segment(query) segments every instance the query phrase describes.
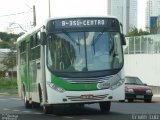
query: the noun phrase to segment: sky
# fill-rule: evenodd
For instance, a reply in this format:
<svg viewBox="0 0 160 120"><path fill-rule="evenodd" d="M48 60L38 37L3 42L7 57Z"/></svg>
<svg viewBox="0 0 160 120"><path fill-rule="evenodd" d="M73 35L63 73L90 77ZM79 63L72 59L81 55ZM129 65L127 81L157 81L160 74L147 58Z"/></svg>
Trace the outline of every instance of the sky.
<svg viewBox="0 0 160 120"><path fill-rule="evenodd" d="M23 30L18 27L21 26L26 30L31 29L31 27L30 27L33 23L33 17L32 8L33 4L36 5L36 9L37 23L38 24L42 23L44 21L48 18L49 14L48 13L48 0L6 0L0 3L0 31L15 32L15 31L19 32ZM105 15L107 12L107 0L50 0L51 4L51 16L57 17L66 16L78 16L76 15L83 16L85 13L85 16L90 15ZM147 0L138 0L138 28L145 28L145 1ZM90 7L91 4L94 7Z"/></svg>

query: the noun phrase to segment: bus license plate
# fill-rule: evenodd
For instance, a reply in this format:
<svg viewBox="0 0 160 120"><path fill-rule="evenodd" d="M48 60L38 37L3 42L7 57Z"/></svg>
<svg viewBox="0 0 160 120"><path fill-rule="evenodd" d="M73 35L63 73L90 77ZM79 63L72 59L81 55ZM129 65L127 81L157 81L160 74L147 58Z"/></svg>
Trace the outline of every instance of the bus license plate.
<svg viewBox="0 0 160 120"><path fill-rule="evenodd" d="M81 99L93 99L93 95L89 94L91 95L81 95Z"/></svg>

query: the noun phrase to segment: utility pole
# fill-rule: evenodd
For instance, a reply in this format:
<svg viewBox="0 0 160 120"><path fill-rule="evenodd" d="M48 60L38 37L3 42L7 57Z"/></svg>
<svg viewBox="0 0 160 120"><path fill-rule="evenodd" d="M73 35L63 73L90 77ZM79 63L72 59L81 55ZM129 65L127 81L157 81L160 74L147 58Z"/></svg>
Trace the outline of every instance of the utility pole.
<svg viewBox="0 0 160 120"><path fill-rule="evenodd" d="M35 5L33 5L33 26L36 26L36 12Z"/></svg>
<svg viewBox="0 0 160 120"><path fill-rule="evenodd" d="M49 19L51 16L50 5L50 0L48 0L49 10Z"/></svg>

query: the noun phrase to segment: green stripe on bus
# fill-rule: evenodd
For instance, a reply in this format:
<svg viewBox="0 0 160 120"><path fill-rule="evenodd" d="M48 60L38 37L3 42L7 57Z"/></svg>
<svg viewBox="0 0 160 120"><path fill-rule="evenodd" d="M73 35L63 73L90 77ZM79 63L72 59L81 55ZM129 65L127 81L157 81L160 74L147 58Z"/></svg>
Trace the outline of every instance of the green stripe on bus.
<svg viewBox="0 0 160 120"><path fill-rule="evenodd" d="M32 87L33 82L32 78L33 80L33 74L31 73L32 69L32 65L30 62L30 71L29 69L30 73L28 77L27 79L27 65L25 64L21 65L22 73L21 74L21 78L22 82L25 86L26 92L32 92L33 90L33 85ZM30 89L29 87L30 85ZM30 81L29 82L29 80L30 80Z"/></svg>
<svg viewBox="0 0 160 120"><path fill-rule="evenodd" d="M29 42L30 40L30 35L27 35L26 40L26 42Z"/></svg>
<svg viewBox="0 0 160 120"><path fill-rule="evenodd" d="M71 91L86 91L99 90L97 88L97 84L93 83L95 84L78 84L80 83L76 84L72 84L63 79L60 78L55 76L56 75L51 75L51 79L53 84L54 84L58 87L60 87L66 90Z"/></svg>

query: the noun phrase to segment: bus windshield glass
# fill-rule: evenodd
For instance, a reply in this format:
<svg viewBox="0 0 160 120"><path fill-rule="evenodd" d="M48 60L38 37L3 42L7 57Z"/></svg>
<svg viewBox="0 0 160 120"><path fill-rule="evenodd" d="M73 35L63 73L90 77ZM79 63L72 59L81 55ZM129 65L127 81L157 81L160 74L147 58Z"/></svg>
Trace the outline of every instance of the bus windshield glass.
<svg viewBox="0 0 160 120"><path fill-rule="evenodd" d="M48 35L47 44L47 61L48 67L51 71L60 72L88 72L101 71L119 69L123 66L122 46L121 44L120 33L118 32L97 31L90 31L92 32L85 31L61 31L63 32L51 33Z"/></svg>

